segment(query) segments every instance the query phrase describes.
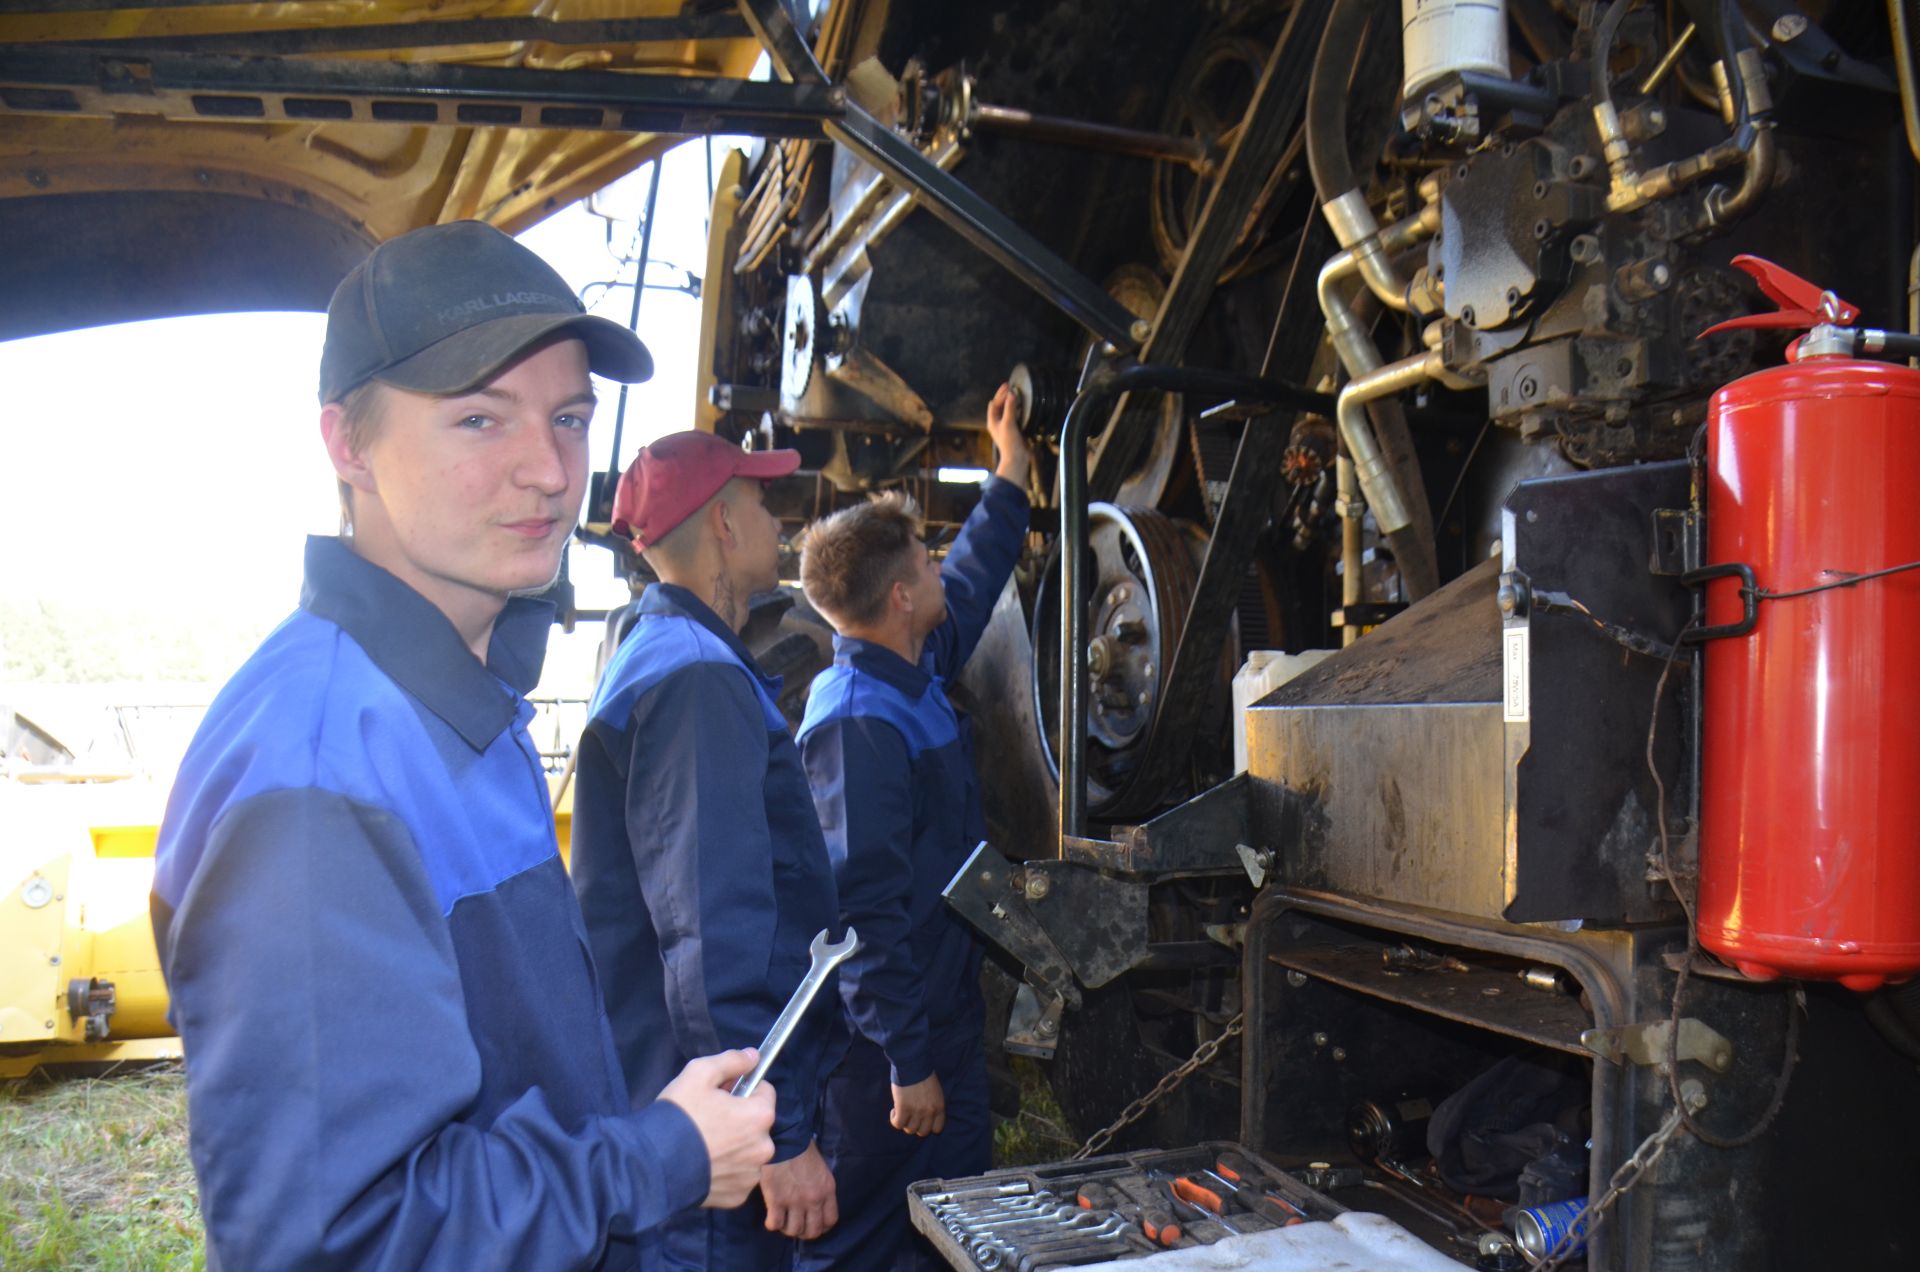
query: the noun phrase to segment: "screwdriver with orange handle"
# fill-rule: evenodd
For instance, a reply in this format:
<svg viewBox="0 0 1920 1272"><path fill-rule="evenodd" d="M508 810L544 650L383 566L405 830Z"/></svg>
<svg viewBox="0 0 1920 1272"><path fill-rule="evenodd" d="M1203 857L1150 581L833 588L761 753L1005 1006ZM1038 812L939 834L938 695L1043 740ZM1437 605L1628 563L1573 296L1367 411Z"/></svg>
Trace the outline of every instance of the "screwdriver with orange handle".
<svg viewBox="0 0 1920 1272"><path fill-rule="evenodd" d="M1222 1154L1216 1163L1217 1170L1204 1172L1224 1186L1231 1196L1252 1211L1282 1226L1289 1226L1307 1221L1308 1216L1300 1208L1277 1194L1255 1188L1259 1173L1246 1159L1235 1153Z"/></svg>

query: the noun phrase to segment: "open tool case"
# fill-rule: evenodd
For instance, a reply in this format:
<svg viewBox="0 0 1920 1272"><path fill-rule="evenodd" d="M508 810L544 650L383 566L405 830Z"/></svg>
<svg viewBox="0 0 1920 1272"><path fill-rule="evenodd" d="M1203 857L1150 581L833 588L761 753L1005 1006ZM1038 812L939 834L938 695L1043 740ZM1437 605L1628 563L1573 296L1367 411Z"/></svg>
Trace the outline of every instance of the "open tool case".
<svg viewBox="0 0 1920 1272"><path fill-rule="evenodd" d="M1004 1169L968 1179L922 1181L909 1187L909 1209L914 1224L953 1267L964 1270L1022 1272L1149 1256L1165 1250L1211 1244L1229 1237L1336 1218L1347 1209L1235 1143L1216 1142L1175 1150L1115 1154L1074 1162Z"/></svg>

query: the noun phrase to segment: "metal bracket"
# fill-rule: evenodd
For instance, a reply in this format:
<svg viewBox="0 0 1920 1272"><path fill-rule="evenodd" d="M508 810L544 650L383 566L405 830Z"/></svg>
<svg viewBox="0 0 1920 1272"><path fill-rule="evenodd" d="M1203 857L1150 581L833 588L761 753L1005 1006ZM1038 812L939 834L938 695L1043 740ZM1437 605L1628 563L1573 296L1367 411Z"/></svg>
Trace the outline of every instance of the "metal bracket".
<svg viewBox="0 0 1920 1272"><path fill-rule="evenodd" d="M1267 874L1275 859L1273 851L1269 849L1256 849L1249 845L1242 843L1235 845L1235 851L1246 871L1248 878L1256 888L1264 886Z"/></svg>
<svg viewBox="0 0 1920 1272"><path fill-rule="evenodd" d="M1003 1043L1004 1049L1010 1053L1051 1060L1056 1051L1060 1034L1060 1026L1065 1004L1061 996L1046 989L1038 989L1030 983L1023 983L1018 987Z"/></svg>
<svg viewBox="0 0 1920 1272"><path fill-rule="evenodd" d="M1726 563L1699 567L1682 574L1680 582L1690 587L1699 587L1714 579L1736 577L1741 581L1742 617L1736 622L1696 628L1687 634L1682 643L1692 645L1716 639L1744 636L1752 632L1757 624L1759 598L1757 581L1752 567L1744 563Z"/></svg>
<svg viewBox="0 0 1920 1272"><path fill-rule="evenodd" d="M1686 508L1663 508L1654 510L1652 516L1652 550L1649 570L1656 575L1680 578L1701 567L1705 559L1705 514Z"/></svg>
<svg viewBox="0 0 1920 1272"><path fill-rule="evenodd" d="M1027 980L1076 1009L1081 1003L1072 968L1048 932L1028 906L1022 869L983 840L942 892L948 904L984 936L1027 968Z"/></svg>
<svg viewBox="0 0 1920 1272"><path fill-rule="evenodd" d="M1658 1067L1667 1064L1672 1034L1671 1022L1663 1019L1655 1022L1586 1030L1580 1034L1580 1042L1597 1056L1618 1063L1624 1059L1638 1065ZM1733 1047L1729 1040L1698 1019L1688 1017L1680 1020L1676 1058L1681 1061L1697 1061L1718 1072L1727 1072L1733 1061Z"/></svg>

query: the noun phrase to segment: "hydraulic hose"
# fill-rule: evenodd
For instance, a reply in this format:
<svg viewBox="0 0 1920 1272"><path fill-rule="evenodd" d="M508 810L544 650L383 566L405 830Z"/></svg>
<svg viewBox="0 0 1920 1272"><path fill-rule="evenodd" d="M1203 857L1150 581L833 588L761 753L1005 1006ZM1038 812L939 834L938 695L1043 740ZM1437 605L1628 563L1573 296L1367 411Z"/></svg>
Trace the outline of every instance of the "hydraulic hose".
<svg viewBox="0 0 1920 1272"><path fill-rule="evenodd" d="M1349 151L1347 101L1349 82L1374 5L1365 0L1336 0L1328 19L1310 75L1305 124L1309 168L1319 201L1324 205L1355 188L1356 181Z"/></svg>
<svg viewBox="0 0 1920 1272"><path fill-rule="evenodd" d="M1593 76L1593 91L1602 103L1612 102L1610 78L1608 71L1614 41L1624 16L1635 0L1614 0L1596 26L1592 48Z"/></svg>

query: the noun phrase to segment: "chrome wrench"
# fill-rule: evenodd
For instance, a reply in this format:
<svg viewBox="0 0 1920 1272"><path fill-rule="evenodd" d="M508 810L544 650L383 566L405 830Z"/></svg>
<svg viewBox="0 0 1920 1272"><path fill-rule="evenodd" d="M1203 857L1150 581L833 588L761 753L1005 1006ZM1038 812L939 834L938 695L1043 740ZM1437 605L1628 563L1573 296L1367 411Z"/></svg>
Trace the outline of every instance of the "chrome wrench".
<svg viewBox="0 0 1920 1272"><path fill-rule="evenodd" d="M829 929L821 929L809 945L811 964L806 975L797 986L760 1045L758 1060L753 1069L737 1081L730 1092L735 1096L744 1097L752 1094L760 1084L832 971L859 948L859 941L853 927L848 927L842 940L836 943L828 943Z"/></svg>

